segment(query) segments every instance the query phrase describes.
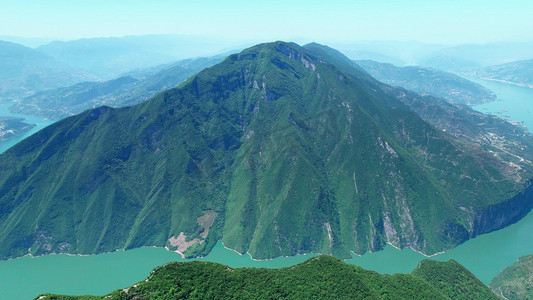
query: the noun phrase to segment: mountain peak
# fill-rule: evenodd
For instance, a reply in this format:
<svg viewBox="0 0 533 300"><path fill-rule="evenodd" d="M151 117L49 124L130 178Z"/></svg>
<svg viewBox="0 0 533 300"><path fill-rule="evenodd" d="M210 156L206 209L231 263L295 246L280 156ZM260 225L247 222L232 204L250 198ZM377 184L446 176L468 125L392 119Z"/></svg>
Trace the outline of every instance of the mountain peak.
<svg viewBox="0 0 533 300"><path fill-rule="evenodd" d="M295 43L290 42L276 41L278 42L265 43L254 46L244 50L238 54L231 55L229 59L238 60L248 59L249 60L258 58L261 59L274 59L274 56L281 55L293 59L297 61L299 60L303 63L316 60L310 55L306 52L304 48Z"/></svg>
<svg viewBox="0 0 533 300"><path fill-rule="evenodd" d="M165 246L186 255L204 255L221 239L228 248L260 258L307 253L330 253L342 257L382 248L388 243L400 248L407 247L429 254L448 249L478 234L503 227L526 214L533 206L526 182L532 177L530 147L520 147L522 142L532 144L529 138L510 130L494 143L473 140L493 137L478 127L484 120L451 106L441 107L422 98L377 82L335 50L317 46L301 47L293 43L275 42L251 47L195 75L177 88L166 91L139 105L117 109L99 108L65 119L31 137L0 156L0 236L5 237L0 245L0 257L52 253L95 253L146 246ZM424 120L415 112L421 107L428 107L436 124L463 123L478 130L468 138L451 134ZM492 120L491 127L505 127ZM501 159L490 152L504 153ZM436 113L445 110L454 115ZM476 192L464 194L465 189Z"/></svg>

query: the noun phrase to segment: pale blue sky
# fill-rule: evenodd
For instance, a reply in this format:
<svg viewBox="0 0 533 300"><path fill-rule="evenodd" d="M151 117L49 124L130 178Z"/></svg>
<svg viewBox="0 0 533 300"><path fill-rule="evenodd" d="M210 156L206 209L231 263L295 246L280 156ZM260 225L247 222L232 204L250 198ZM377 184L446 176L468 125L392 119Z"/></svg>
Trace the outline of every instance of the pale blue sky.
<svg viewBox="0 0 533 300"><path fill-rule="evenodd" d="M0 0L0 35L72 39L86 37L115 36L167 33L216 36L229 39L244 40L250 39L259 40L314 40L320 42L330 42L376 40L418 41L434 43L483 43L501 41L533 41L533 0L424 0L405 0L387 1L383 0L325 1L231 0L158 0L154 1L124 0Z"/></svg>

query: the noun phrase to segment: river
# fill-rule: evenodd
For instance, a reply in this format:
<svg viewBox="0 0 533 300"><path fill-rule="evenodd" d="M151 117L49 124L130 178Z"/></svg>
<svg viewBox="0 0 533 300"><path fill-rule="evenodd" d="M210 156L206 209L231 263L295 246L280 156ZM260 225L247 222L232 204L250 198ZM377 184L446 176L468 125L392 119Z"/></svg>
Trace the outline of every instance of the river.
<svg viewBox="0 0 533 300"><path fill-rule="evenodd" d="M45 292L69 294L90 294L101 295L133 284L145 278L153 268L171 261L182 261L181 256L160 248L147 247L131 250L88 256L52 255L33 258L29 256L0 262L0 299L28 299ZM501 230L479 236L443 254L431 258L438 260L456 259L486 284L504 268L515 262L521 256L533 253L533 212L520 221ZM526 88L495 82L474 80L495 92L499 100L475 106L477 110L521 122L529 128L533 130L533 89ZM409 273L417 266L418 262L426 257L408 249L399 250L387 245L385 250L354 257L346 262L383 273ZM259 267L276 268L293 265L308 259L312 255L306 255L262 261L254 261L247 255L241 255L226 249L220 241L204 260L219 262L234 267ZM26 118L27 122L38 124L32 133L53 122L37 117L14 115ZM0 144L0 153L23 138L21 137ZM0 115L12 115L6 112L8 107L0 105Z"/></svg>
<svg viewBox="0 0 533 300"><path fill-rule="evenodd" d="M531 88L517 86L494 81L467 78L470 80L482 85L491 90L496 94L498 100L474 106L473 108L481 112L495 115L505 119L511 119L522 123L533 133L533 89Z"/></svg>

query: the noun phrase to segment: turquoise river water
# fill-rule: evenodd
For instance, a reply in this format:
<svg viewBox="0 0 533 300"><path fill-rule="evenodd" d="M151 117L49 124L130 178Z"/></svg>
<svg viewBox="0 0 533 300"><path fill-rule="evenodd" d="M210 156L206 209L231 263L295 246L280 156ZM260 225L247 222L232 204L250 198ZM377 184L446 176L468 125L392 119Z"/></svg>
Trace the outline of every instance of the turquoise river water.
<svg viewBox="0 0 533 300"><path fill-rule="evenodd" d="M133 284L147 277L150 271L157 266L173 261L183 261L179 255L161 248L146 247L137 249L89 256L53 255L34 257L27 256L0 262L0 299L29 299L45 292L82 295L87 294L101 295ZM466 267L486 284L504 268L514 262L521 256L533 253L533 212L518 222L501 230L480 236L461 245L448 252L432 257L437 260L455 259ZM497 101L473 107L481 112L494 114L504 118L516 120L533 130L533 89L524 88L501 83L475 80L479 83L494 91L498 97ZM418 262L426 257L408 249L399 250L388 245L383 251L353 257L346 261L381 273L409 273L417 266ZM294 265L311 257L313 255L303 255L292 257L284 257L266 261L254 261L247 255L240 255L226 248L219 242L204 260L218 262L234 267L256 267L277 268ZM14 115L26 118L29 123L40 124L33 131L22 137L0 144L0 153L26 136L53 122L41 118L21 115ZM13 115L8 112L6 105L0 105L0 115Z"/></svg>

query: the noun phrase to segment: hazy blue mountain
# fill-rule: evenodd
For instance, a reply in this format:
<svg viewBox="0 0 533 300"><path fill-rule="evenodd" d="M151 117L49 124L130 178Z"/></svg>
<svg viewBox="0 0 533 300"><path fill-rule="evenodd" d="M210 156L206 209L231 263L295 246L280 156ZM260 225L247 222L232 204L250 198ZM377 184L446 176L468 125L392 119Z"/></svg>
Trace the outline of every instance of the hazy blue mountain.
<svg viewBox="0 0 533 300"><path fill-rule="evenodd" d="M339 49L350 58L356 60L373 60L378 62L389 63L399 66L404 66L408 65L430 67L445 71L464 72L472 69L521 60L533 59L533 42L511 43L502 42L500 43L478 44L456 45L440 45L415 42L375 41L366 41L368 42L344 43L339 43L335 44L335 48Z"/></svg>
<svg viewBox="0 0 533 300"><path fill-rule="evenodd" d="M417 65L428 66L447 71L464 72L470 69L490 66L493 65L507 63L519 60L533 59L533 42L527 43L494 43L479 45L461 45L442 49L437 51L432 54L418 60Z"/></svg>
<svg viewBox="0 0 533 300"><path fill-rule="evenodd" d="M374 52L367 51L349 50L344 50L343 53L350 58L355 61L367 60L379 62L383 63L387 63L395 65L403 65L407 64L403 60L378 53Z"/></svg>
<svg viewBox="0 0 533 300"><path fill-rule="evenodd" d="M55 253L97 253L143 246L164 246L188 256L204 255L221 239L227 247L256 258L266 258L303 253L330 253L340 257L382 249L387 244L431 254L451 248L471 238L512 224L527 214L533 206L533 138L524 130L496 117L485 115L431 96L424 96L379 82L341 53L315 43L301 47L292 43L276 42L254 46L194 75L181 85L134 106L118 108L99 107L54 123L0 155L0 258Z"/></svg>
<svg viewBox="0 0 533 300"><path fill-rule="evenodd" d="M68 64L88 70L104 79L112 79L121 76L125 73L136 69L149 67L167 63L182 59L194 57L209 56L228 51L228 42L202 37L171 35L146 35L144 36L136 36L82 39L70 41L55 41L37 48L37 50Z"/></svg>
<svg viewBox="0 0 533 300"><path fill-rule="evenodd" d="M484 68L476 72L476 76L485 79L491 80L500 81L521 86L533 88L533 59L531 60L526 60L513 62L505 64L497 65Z"/></svg>
<svg viewBox="0 0 533 300"><path fill-rule="evenodd" d="M401 66L406 65L416 65L421 58L427 57L440 50L447 47L443 45L430 44L418 42L381 41L368 41L366 42L344 43L338 43L333 46L353 60L372 60L386 63L390 63Z"/></svg>
<svg viewBox="0 0 533 300"><path fill-rule="evenodd" d="M467 72L472 69L477 69L483 66L482 64L474 60L471 60L456 56L445 54L438 54L428 58L422 59L417 63L418 65L446 71L451 72L455 72L462 73Z"/></svg>
<svg viewBox="0 0 533 300"><path fill-rule="evenodd" d="M0 35L0 40L18 44L31 48L35 48L51 42L55 40L51 38L25 37L16 36L4 35Z"/></svg>
<svg viewBox="0 0 533 300"><path fill-rule="evenodd" d="M147 100L157 93L177 86L191 76L203 69L221 61L222 57L189 59L161 66L154 67L143 70L138 70L126 73L130 75L103 82L84 82L72 86L44 91L16 101L10 108L11 111L25 114L45 116L54 119L59 119L79 113L87 109L105 105L114 107L132 105Z"/></svg>
<svg viewBox="0 0 533 300"><path fill-rule="evenodd" d="M26 95L30 95L37 91L71 85L86 80L95 79L95 77L83 71L71 67L35 50L15 43L0 41L0 100L20 98Z"/></svg>
<svg viewBox="0 0 533 300"><path fill-rule="evenodd" d="M471 105L495 100L495 95L489 90L478 84L448 72L440 71L435 69L411 66L405 67L397 67L391 64L380 63L368 60L354 61L376 79L392 86L397 86L420 93L442 98L452 103Z"/></svg>
<svg viewBox="0 0 533 300"><path fill-rule="evenodd" d="M122 74L122 76L130 76L140 80L143 80L149 77L165 71L165 70L169 70L174 67L180 67L184 69L192 69L203 68L211 66L221 61L228 56L232 54L240 52L240 50L233 50L227 52L223 54L218 54L214 56L206 57L190 58L150 67L137 69Z"/></svg>

